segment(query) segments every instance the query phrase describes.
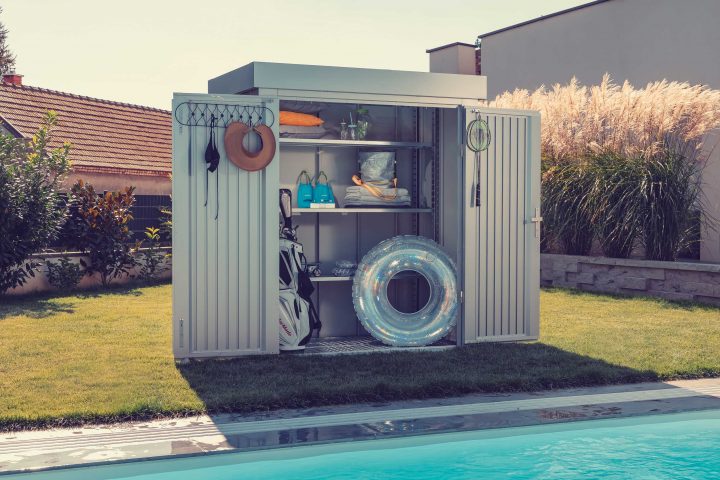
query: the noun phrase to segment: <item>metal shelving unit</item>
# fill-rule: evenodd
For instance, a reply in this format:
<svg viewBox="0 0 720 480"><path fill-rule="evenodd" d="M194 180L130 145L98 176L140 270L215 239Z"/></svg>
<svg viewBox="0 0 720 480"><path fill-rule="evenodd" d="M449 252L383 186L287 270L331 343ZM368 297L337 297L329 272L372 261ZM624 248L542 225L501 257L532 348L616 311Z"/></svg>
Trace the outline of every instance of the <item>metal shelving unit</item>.
<svg viewBox="0 0 720 480"><path fill-rule="evenodd" d="M323 275L310 278L315 286L315 297L317 308L321 310L323 291L337 292L336 288L345 288L353 283L354 276L333 276L330 272L334 263L331 255L327 258L322 257L323 224L335 225L336 218L352 215L355 228L355 254L352 260L357 264L368 247L361 242L361 233L365 227L381 221L384 225L394 225L394 231L388 232L389 236L404 234L420 235L422 226L434 223L437 193L427 196L428 204L423 203L422 187L438 188L435 180L431 185L423 185L422 177L425 166L436 161L438 150L437 138L432 130L424 128L421 109L416 107L402 112L400 107L394 107L394 125L387 121L384 125L387 138L400 138L404 140L357 140L286 138L279 138L280 150L296 151L296 158L304 157L303 151L314 157L313 169L316 173L322 169L324 154L334 158L341 158L340 162L357 161L357 156L341 151L345 149L361 151L365 149L387 151L396 151L396 160L404 174L405 186L411 193L412 203L409 207L375 206L340 208L292 208L293 216L308 218L308 226L315 240L310 258L315 262L321 262L328 268L323 268ZM392 298L397 302L400 297L411 304L418 304L420 295L419 274L404 272L394 278L412 283L398 284L397 288L404 288L401 295L397 289L393 290ZM294 161L285 156L285 168L295 170ZM357 321L355 335L361 336L367 334ZM366 214L380 214L383 218L368 218ZM427 119L434 124L438 118L433 116ZM347 105L356 109L362 105Z"/></svg>

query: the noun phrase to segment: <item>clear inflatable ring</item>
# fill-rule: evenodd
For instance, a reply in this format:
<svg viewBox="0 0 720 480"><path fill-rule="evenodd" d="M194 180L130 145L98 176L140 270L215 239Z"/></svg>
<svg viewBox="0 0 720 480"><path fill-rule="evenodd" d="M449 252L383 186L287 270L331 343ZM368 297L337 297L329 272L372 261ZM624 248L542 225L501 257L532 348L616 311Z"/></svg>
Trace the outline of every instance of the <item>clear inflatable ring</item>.
<svg viewBox="0 0 720 480"><path fill-rule="evenodd" d="M432 240L417 236L398 236L386 240L371 249L363 258L359 265L353 281L353 302L358 317L364 327L372 336L386 344L394 346L421 346L431 344L443 338L456 325L458 309L457 273L452 259ZM403 313L394 308L388 299L387 290L391 280L398 272L413 271L425 277L430 288L429 300L419 311L412 313Z"/></svg>

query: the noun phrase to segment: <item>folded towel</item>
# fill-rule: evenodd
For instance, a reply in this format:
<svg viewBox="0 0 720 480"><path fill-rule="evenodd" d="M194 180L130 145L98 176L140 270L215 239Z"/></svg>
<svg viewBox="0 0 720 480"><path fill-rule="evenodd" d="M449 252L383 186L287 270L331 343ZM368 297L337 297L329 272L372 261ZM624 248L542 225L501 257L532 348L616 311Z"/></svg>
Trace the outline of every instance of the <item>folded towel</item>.
<svg viewBox="0 0 720 480"><path fill-rule="evenodd" d="M401 206L411 206L411 201L409 197L402 197L392 200L385 200L374 197L370 197L368 198L346 198L344 202L344 207L361 206L369 205L374 206L392 206L396 207Z"/></svg>
<svg viewBox="0 0 720 480"><path fill-rule="evenodd" d="M344 203L352 202L353 203L365 203L370 202L380 204L411 203L411 198L406 196L403 197L399 197L392 199L382 199L375 197L347 197L344 199Z"/></svg>
<svg viewBox="0 0 720 480"><path fill-rule="evenodd" d="M387 196L408 196L409 194L408 190L404 188L380 188L381 194ZM346 190L347 195L363 194L373 195L366 188L359 186L349 186Z"/></svg>

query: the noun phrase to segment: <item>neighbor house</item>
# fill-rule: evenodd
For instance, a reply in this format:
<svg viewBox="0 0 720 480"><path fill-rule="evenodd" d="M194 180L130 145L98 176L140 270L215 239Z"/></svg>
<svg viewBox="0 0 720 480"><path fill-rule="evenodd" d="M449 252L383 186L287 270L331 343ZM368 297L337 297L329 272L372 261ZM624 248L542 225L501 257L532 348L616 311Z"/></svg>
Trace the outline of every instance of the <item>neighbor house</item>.
<svg viewBox="0 0 720 480"><path fill-rule="evenodd" d="M720 27L720 0L599 0L479 35L477 44L457 43L429 50L431 71L454 73L475 73L487 76L488 98L492 98L505 91L520 88L532 90L544 85L565 84L574 76L585 85L598 84L607 71L617 83L628 79L636 88L661 79L699 84L720 90ZM711 150L703 175L703 189L709 214L720 221L720 147ZM720 263L720 229L704 228L702 234L700 259ZM717 137L705 142L710 146L716 146Z"/></svg>
<svg viewBox="0 0 720 480"><path fill-rule="evenodd" d="M171 194L171 111L98 99L24 85L19 74L4 75L0 87L0 128L18 137L29 138L36 132L47 111L52 110L58 113L58 124L53 134L52 146L58 146L67 141L72 144L70 155L72 170L65 184L70 185L80 178L92 184L99 191L118 190L130 185L135 186L137 195L167 196Z"/></svg>

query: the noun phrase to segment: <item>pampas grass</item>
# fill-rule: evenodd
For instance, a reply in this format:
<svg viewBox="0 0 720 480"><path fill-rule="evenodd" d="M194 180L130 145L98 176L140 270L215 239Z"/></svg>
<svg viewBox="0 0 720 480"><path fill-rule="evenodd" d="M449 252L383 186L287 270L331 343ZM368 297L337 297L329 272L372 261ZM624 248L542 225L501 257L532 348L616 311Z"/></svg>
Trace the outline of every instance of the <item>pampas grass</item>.
<svg viewBox="0 0 720 480"><path fill-rule="evenodd" d="M540 110L542 118L541 137L543 158L559 162L584 158L591 154L611 154L626 158L651 157L662 150L668 136L686 143L693 143L699 151L702 147L703 136L720 125L720 91L697 85L693 86L687 83L662 81L650 83L644 88L636 89L628 81L619 86L606 74L599 85L589 87L581 85L574 77L566 86L557 84L549 89L543 86L531 93L527 90L517 90L499 95L491 105L495 107Z"/></svg>
<svg viewBox="0 0 720 480"><path fill-rule="evenodd" d="M541 87L533 92L517 90L499 95L491 105L495 107L537 110L541 111L541 142L543 162L543 207L547 220L544 246L554 240L564 253L589 254L594 237L598 239L605 255L616 257L629 257L638 243L643 245L647 259L673 260L694 236L692 212L699 211L708 226L714 222L704 210L700 189L700 175L709 150L703 143L709 132L720 127L720 91L686 83L662 81L650 83L643 88L635 88L628 81L619 86L606 74L598 86L583 86L574 78L566 85L555 85L551 88Z"/></svg>

